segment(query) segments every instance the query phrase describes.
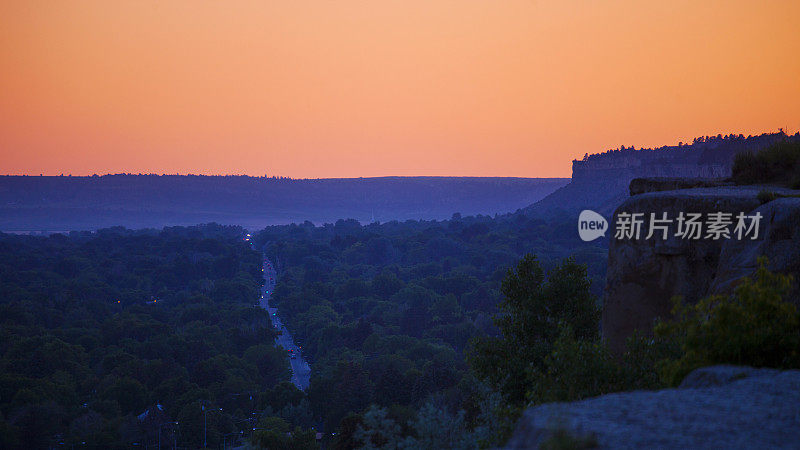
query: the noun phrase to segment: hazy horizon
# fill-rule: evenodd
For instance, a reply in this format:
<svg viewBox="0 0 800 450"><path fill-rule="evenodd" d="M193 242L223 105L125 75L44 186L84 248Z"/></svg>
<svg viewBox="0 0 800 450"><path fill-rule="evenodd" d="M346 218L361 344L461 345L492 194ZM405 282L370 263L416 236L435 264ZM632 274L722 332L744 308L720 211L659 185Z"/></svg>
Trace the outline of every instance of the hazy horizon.
<svg viewBox="0 0 800 450"><path fill-rule="evenodd" d="M99 177L112 176L176 176L199 177L236 177L267 178L273 178L297 181L342 180L375 179L408 178L455 178L478 179L520 179L543 180L557 180L570 179L570 177L530 177L496 176L489 175L485 176L436 175L395 175L373 176L337 177L315 177L297 178L278 175L254 175L238 173L143 173L120 172L116 173L99 173L77 174L70 173L56 174L12 173L6 173L0 174L3 177L86 177L90 178L95 176Z"/></svg>

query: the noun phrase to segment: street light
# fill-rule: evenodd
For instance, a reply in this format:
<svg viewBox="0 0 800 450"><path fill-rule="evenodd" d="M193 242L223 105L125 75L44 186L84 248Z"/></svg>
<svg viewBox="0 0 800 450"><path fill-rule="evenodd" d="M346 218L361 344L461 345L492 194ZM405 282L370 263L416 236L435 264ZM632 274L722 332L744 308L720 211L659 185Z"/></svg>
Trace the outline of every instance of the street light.
<svg viewBox="0 0 800 450"><path fill-rule="evenodd" d="M201 399L201 408L203 412L204 418L204 440L203 447L207 449L207 419L206 414L205 401ZM219 411L222 411L222 408L218 408Z"/></svg>
<svg viewBox="0 0 800 450"><path fill-rule="evenodd" d="M231 435L235 435L237 434L242 435L244 431L240 431L237 433L238 432L234 432L223 435L223 450L227 449L226 448L226 437Z"/></svg>
<svg viewBox="0 0 800 450"><path fill-rule="evenodd" d="M161 430L164 425L178 425L178 424L177 420L176 422L169 422L163 423L159 425L158 438L158 450L161 450ZM173 436L175 435L174 428L173 429Z"/></svg>

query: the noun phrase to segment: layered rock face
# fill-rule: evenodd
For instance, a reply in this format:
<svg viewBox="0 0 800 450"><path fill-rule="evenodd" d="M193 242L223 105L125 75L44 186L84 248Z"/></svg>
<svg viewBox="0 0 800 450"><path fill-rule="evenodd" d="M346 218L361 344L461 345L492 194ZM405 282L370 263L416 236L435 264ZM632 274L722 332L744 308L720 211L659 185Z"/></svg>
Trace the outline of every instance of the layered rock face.
<svg viewBox="0 0 800 450"><path fill-rule="evenodd" d="M756 152L782 139L800 139L800 134L789 136L781 132L745 138L722 139L714 138L697 142L691 145L667 146L656 149L630 149L609 151L601 154L588 155L582 160L573 160L571 182L538 202L522 210L525 214L546 218L557 216L576 217L582 209L590 209L605 215L611 214L617 206L627 198L629 186L635 178L674 177L695 178L688 186L683 182L676 184L674 188L682 188L715 185L722 179L730 177L735 155L742 152Z"/></svg>
<svg viewBox="0 0 800 450"><path fill-rule="evenodd" d="M520 420L507 448L537 448L558 430L575 437L596 442L596 448L621 449L662 448L796 448L800 442L800 428L797 421L800 416L800 371L785 371L728 366L715 366L696 370L687 376L679 388L656 391L640 391L610 394L572 403L552 403L529 408Z"/></svg>
<svg viewBox="0 0 800 450"><path fill-rule="evenodd" d="M758 256L766 256L769 260L769 268L774 271L792 274L797 285L800 280L800 198L780 198L762 206L756 210L764 216L767 225L763 238L753 242L731 240L722 247L716 275L711 284L709 292L715 294L729 293L742 277L750 275L756 269ZM798 292L794 291L792 299L799 304Z"/></svg>
<svg viewBox="0 0 800 450"><path fill-rule="evenodd" d="M702 164L697 162L700 152L693 154L686 155L679 161L663 160L652 163L641 158L633 156L617 158L611 161L573 161L573 180L578 182L600 178L621 180L626 183L637 177L676 177L674 176L697 178L721 178L730 176L732 163L732 158L724 163L719 162Z"/></svg>
<svg viewBox="0 0 800 450"><path fill-rule="evenodd" d="M757 194L766 188L757 186L721 187L686 189L646 193L632 196L615 210L611 226L617 224L621 213L643 213L642 233L640 239L610 239L609 260L602 320L603 337L614 352L622 352L626 340L636 329L649 334L656 318L669 316L672 306L672 296L682 296L684 301L692 303L708 295L729 293L746 276L754 274L759 256L768 257L770 270L793 274L800 280L800 198L780 198L762 206ZM756 240L750 235L738 240L734 235L716 240L705 238L705 228L701 239L689 239L676 236L677 226L675 222L669 225L667 238L663 239L660 231L647 240L651 212L661 219L663 212L671 219L675 219L682 213L701 213L705 219L709 213L730 213L734 219L731 232L736 224L735 218L740 212L750 216L761 214ZM786 195L796 195L800 192L770 187L770 191Z"/></svg>

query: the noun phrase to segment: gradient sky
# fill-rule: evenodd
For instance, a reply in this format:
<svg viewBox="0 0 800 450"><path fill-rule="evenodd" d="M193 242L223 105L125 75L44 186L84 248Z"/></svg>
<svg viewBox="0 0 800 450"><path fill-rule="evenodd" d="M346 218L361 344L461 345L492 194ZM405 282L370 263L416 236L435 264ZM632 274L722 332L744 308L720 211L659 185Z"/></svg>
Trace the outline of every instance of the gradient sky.
<svg viewBox="0 0 800 450"><path fill-rule="evenodd" d="M276 175L299 177L347 177L393 175L570 176L571 159L621 145L656 146L691 140L694 136L734 133L752 134L800 127L800 3L796 1L492 1L488 0L360 1L159 1L3 0L0 4L0 174L93 174L128 172Z"/></svg>

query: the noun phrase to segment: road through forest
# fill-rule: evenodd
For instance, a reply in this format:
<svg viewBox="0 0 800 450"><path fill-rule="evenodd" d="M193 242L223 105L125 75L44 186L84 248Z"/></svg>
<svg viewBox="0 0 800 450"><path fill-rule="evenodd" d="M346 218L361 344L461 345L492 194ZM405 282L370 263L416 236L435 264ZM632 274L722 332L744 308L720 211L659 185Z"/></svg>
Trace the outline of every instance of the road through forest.
<svg viewBox="0 0 800 450"><path fill-rule="evenodd" d="M276 338L275 343L287 351L292 373L291 381L301 390L305 390L309 387L310 372L311 370L309 365L302 355L302 349L298 347L278 315L277 308L271 306L269 302L273 291L277 281L277 274L274 266L264 253L263 255L262 268L262 272L265 282L261 289L260 306L268 311L272 324L281 334Z"/></svg>

